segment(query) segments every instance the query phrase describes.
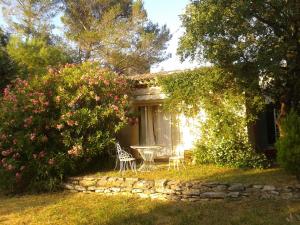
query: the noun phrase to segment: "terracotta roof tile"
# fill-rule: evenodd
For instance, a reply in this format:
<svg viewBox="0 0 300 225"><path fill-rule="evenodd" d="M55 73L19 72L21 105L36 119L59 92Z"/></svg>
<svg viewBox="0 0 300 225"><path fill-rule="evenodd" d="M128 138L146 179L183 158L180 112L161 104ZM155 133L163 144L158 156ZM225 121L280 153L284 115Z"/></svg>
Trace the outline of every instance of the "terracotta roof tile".
<svg viewBox="0 0 300 225"><path fill-rule="evenodd" d="M168 76L178 72L185 72L182 70L183 71L178 70L176 71L163 72L155 73L149 73L134 75L127 77L130 79L136 81L147 80L154 79L156 77L164 76Z"/></svg>

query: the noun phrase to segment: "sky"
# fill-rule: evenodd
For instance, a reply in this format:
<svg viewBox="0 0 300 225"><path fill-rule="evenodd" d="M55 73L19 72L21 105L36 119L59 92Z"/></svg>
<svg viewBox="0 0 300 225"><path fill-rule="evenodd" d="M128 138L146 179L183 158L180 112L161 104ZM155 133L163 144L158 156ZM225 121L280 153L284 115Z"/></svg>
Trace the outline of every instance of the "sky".
<svg viewBox="0 0 300 225"><path fill-rule="evenodd" d="M171 58L157 65L152 66L151 72L168 71L190 69L199 66L199 63L192 63L188 61L181 63L179 56L176 55L176 50L178 46L178 42L181 35L182 37L184 30L181 25L180 17L179 16L184 13L184 9L191 0L144 0L144 6L148 14L149 19L153 22L162 25L166 24L170 31L173 36L169 43L168 53L171 53Z"/></svg>
<svg viewBox="0 0 300 225"><path fill-rule="evenodd" d="M159 64L151 66L151 72L168 71L181 70L194 68L200 65L199 63L186 61L182 63L180 60L179 56L176 55L176 50L178 46L178 42L181 35L182 37L184 30L181 26L180 15L184 13L184 9L191 0L144 0L144 6L148 14L149 19L153 22L162 25L166 24L172 34L172 38L169 42L167 52L171 54L171 57L167 60ZM60 29L57 30L58 34L62 28L58 17L55 21ZM0 9L0 25L4 25L2 14Z"/></svg>

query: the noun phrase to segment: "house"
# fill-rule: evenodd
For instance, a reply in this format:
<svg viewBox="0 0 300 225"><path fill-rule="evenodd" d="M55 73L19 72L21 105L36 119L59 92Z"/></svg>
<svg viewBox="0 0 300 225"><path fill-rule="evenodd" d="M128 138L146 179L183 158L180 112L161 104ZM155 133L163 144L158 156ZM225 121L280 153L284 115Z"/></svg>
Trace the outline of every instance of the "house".
<svg viewBox="0 0 300 225"><path fill-rule="evenodd" d="M147 74L132 76L130 78L135 84L135 88L133 92L133 111L138 115L138 122L134 124L129 125L120 132L119 139L123 146L142 145L159 145L163 147L157 154L157 158L167 158L176 152L176 149L181 148L185 150L192 149L195 142L199 137L200 127L199 118L191 118L187 117L182 114L176 114L165 111L163 104L167 97L158 86L148 85L159 76L168 76L173 74L171 73L160 73L158 74Z"/></svg>
<svg viewBox="0 0 300 225"><path fill-rule="evenodd" d="M170 113L164 109L164 103L167 98L166 94L162 92L161 88L157 86L155 80L160 76L170 76L178 71L173 72L169 72L153 74L146 74L131 76L130 78L134 83L134 87L132 105L132 109L138 118L137 122L129 125L122 130L119 135L119 140L123 146L142 145L159 145L163 147L157 154L157 158L167 158L175 153L178 149L187 150L192 150L195 143L201 136L201 121L205 121L205 112L200 112L196 117L188 117L180 113ZM274 118L274 108L269 107L268 110L260 115L258 121L248 128L249 140L260 150L270 148L275 143L276 129Z"/></svg>

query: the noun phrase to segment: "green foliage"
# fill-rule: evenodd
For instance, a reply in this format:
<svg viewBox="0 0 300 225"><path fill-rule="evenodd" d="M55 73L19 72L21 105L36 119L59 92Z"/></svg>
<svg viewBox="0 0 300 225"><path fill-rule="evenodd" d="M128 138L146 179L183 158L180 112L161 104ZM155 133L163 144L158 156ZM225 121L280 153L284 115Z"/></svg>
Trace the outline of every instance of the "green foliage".
<svg viewBox="0 0 300 225"><path fill-rule="evenodd" d="M9 36L3 32L1 28L0 29L0 91L15 77L16 73L16 66L15 64L9 55L6 48L7 44L9 40Z"/></svg>
<svg viewBox="0 0 300 225"><path fill-rule="evenodd" d="M300 115L296 111L292 110L285 118L282 123L282 136L278 139L276 143L277 155L277 159L281 166L282 166L288 171L297 175L300 179Z"/></svg>
<svg viewBox="0 0 300 225"><path fill-rule="evenodd" d="M32 74L30 75L46 74L48 67L56 67L62 64L64 64L70 61L70 57L68 57L62 47L49 44L45 39L32 38L24 41L19 37L15 36L16 37L11 37L7 47L8 54L17 64L19 68L19 72L21 75L25 75Z"/></svg>
<svg viewBox="0 0 300 225"><path fill-rule="evenodd" d="M166 48L166 43L170 38L169 30L165 26L161 27L152 23L148 20L146 11L144 10L142 1L125 0L113 1L91 0L82 0L76 1L68 0L64 0L65 12L62 20L67 29L66 36L72 41L76 42L79 48L83 60L94 59L101 62L105 67L108 67L119 73L130 74L149 72L151 65L162 61L167 58L165 52Z"/></svg>
<svg viewBox="0 0 300 225"><path fill-rule="evenodd" d="M299 15L300 5L299 1L271 0L254 1L210 0L201 0L190 3L182 17L183 26L186 30L185 34L181 37L178 51L182 59L195 58L208 60L214 64L232 72L235 76L248 89L259 88L268 96L279 102L281 96L285 96L295 107L300 108L300 96L299 92L300 84L299 78L300 72L300 36L299 27L300 19Z"/></svg>
<svg viewBox="0 0 300 225"><path fill-rule="evenodd" d="M72 61L72 54L68 46L64 43L62 43L61 39L53 34L52 32L55 27L53 24L53 18L59 11L59 7L57 7L60 0L25 0L19 1L13 0L11 1L0 1L6 23L14 35L10 38L6 47L6 51L10 59L14 62L15 74L16 74L23 78L29 75L45 74L48 67L58 66Z"/></svg>
<svg viewBox="0 0 300 225"><path fill-rule="evenodd" d="M0 1L0 5L2 10L3 16L5 21L14 32L23 37L27 38L40 38L48 36L51 32L54 27L52 19L58 12L58 5L61 0L21 0L23 1L16 0L12 0L8 1L4 0L5 1Z"/></svg>
<svg viewBox="0 0 300 225"><path fill-rule="evenodd" d="M264 155L257 154L249 143L248 139L247 128L248 123L255 119L255 112L262 109L264 105L262 99L258 96L253 96L249 99L239 86L231 74L219 68L203 68L197 70L179 73L172 76L164 77L160 78L158 82L162 87L163 91L168 94L168 98L166 106L169 110L173 110L184 113L189 116L194 116L203 110L207 118L201 120L201 133L196 148L196 158L199 163L213 163L221 165L230 165L240 167L260 167L264 165L265 159ZM246 101L252 110L246 110Z"/></svg>
<svg viewBox="0 0 300 225"><path fill-rule="evenodd" d="M12 86L8 86L4 91L4 95L0 100L0 141L0 173L5 177L4 184L12 189L27 188L45 190L53 190L67 174L73 173L79 170L88 162L101 155L108 146L114 142L115 134L123 127L127 120L128 99L127 94L129 87L126 79L106 70L101 69L95 64L86 63L82 65L67 65L59 70L50 70L46 76L36 76L26 80L17 79Z"/></svg>
<svg viewBox="0 0 300 225"><path fill-rule="evenodd" d="M268 166L268 162L265 156L262 154L255 153L255 152L251 145L247 143L249 141L246 139L238 139L241 138L247 138L245 137L230 137L229 141L222 138L218 138L210 136L210 139L203 141L199 141L196 145L195 154L196 162L200 164L214 164L224 166L226 165L241 168L263 168ZM207 135L205 138L209 138Z"/></svg>

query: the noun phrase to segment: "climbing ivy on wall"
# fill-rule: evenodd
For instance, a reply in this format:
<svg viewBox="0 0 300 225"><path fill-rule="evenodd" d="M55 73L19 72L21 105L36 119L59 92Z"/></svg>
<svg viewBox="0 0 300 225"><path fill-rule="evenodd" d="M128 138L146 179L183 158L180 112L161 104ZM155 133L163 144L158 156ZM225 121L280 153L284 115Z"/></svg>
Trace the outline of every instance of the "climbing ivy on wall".
<svg viewBox="0 0 300 225"><path fill-rule="evenodd" d="M165 106L167 110L179 113L183 113L188 116L196 116L202 110L204 110L206 117L201 126L201 132L199 135L199 140L195 147L195 158L198 163L213 163L221 165L229 165L237 167L261 167L266 165L266 160L264 154L256 153L249 141L247 127L248 124L255 119L256 113L263 109L264 105L263 98L258 95L254 91L247 94L232 74L216 67L207 67L185 72L177 73L171 76L163 76L159 78L157 82L161 86L163 91L169 96Z"/></svg>

